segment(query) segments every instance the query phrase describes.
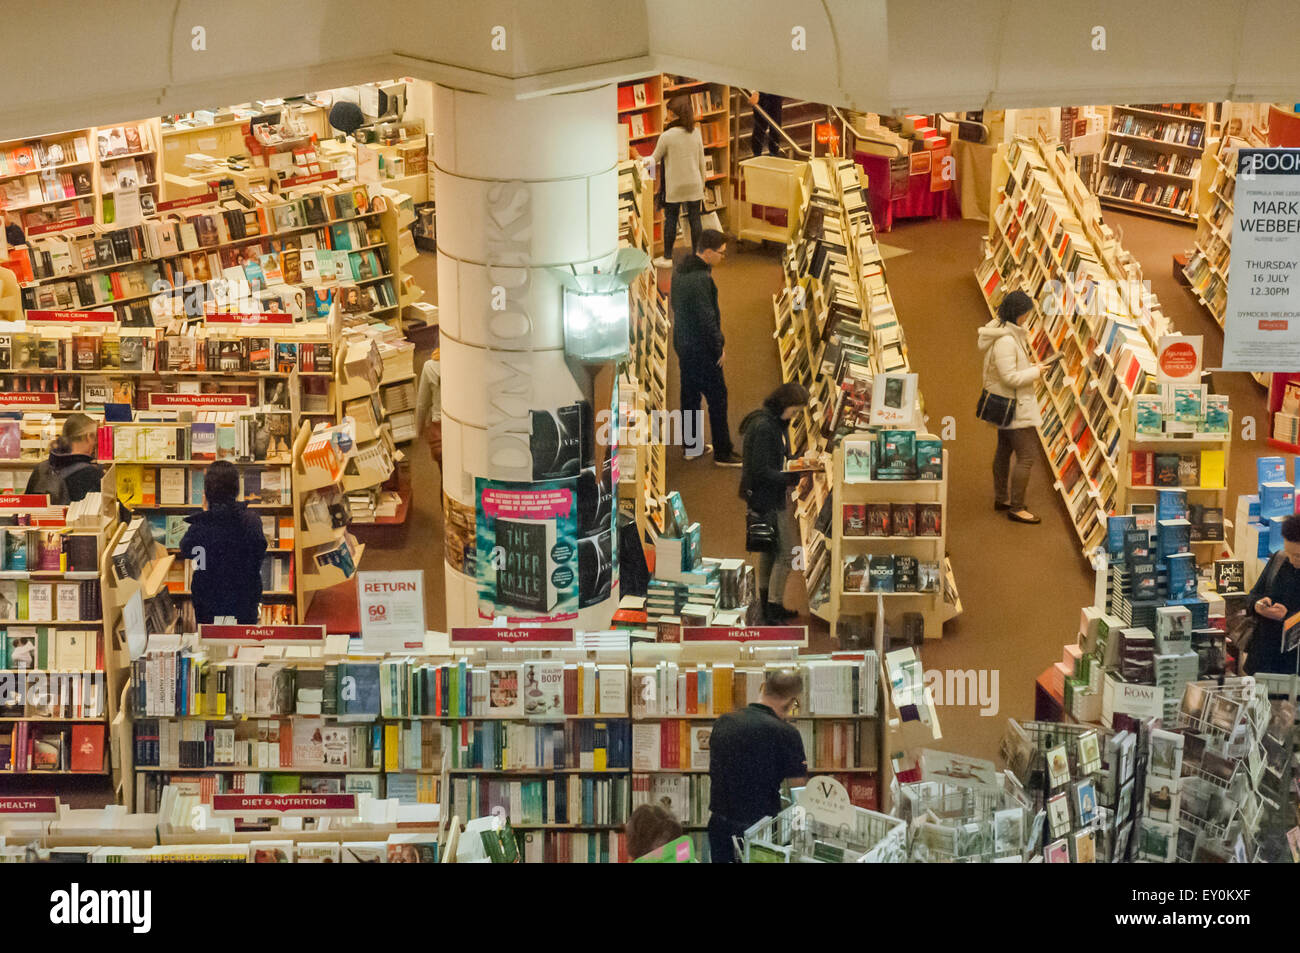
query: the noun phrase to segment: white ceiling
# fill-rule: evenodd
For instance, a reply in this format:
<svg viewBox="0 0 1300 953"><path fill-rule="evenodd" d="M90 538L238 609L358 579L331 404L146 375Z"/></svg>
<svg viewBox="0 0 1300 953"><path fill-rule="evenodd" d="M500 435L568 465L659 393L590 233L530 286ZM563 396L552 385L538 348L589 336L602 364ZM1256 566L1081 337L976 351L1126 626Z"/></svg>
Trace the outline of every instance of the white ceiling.
<svg viewBox="0 0 1300 953"><path fill-rule="evenodd" d="M48 0L5 4L5 47L0 73L6 95L0 103L0 139L406 75L501 95L531 96L664 70L877 112L1123 102L1227 99L1293 102L1300 100L1300 32L1294 0L1093 0L1081 5L1028 0L473 0L222 0L117 0L111 3ZM492 48L495 27L504 27L505 51ZM1097 27L1105 29L1105 50L1093 49ZM205 49L195 49L195 29L202 27ZM807 49L791 48L798 27Z"/></svg>

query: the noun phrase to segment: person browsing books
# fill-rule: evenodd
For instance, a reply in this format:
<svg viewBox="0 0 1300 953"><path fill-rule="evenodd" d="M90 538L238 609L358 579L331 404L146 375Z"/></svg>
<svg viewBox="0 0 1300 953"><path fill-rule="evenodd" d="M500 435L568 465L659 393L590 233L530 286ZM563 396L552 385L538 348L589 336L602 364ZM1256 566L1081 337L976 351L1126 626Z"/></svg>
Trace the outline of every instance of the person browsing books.
<svg viewBox="0 0 1300 953"><path fill-rule="evenodd" d="M663 235L663 256L657 263L664 267L672 266L675 242L681 213L686 212L691 235L691 249L698 250L702 233L703 202L707 177L704 148L690 97L684 95L672 98L666 106L674 118L659 137L651 158L661 170L659 174L663 187L664 218Z"/></svg>
<svg viewBox="0 0 1300 953"><path fill-rule="evenodd" d="M421 434L428 445L433 461L437 464L439 471L439 506L441 502L443 478L442 473L442 421L440 391L440 349L435 349L422 368L419 381L416 408L416 432Z"/></svg>
<svg viewBox="0 0 1300 953"><path fill-rule="evenodd" d="M792 566L792 558L800 539L793 514L789 489L802 475L785 469L790 458L788 423L808 402L809 392L799 383L787 382L775 389L764 401L761 407L747 415L739 427L743 442L740 496L747 502L748 518L775 528L776 538L772 548L759 552L758 583L763 623L779 625L789 623L798 614L784 607L784 591Z"/></svg>
<svg viewBox="0 0 1300 953"><path fill-rule="evenodd" d="M788 721L803 690L803 679L796 671L769 671L762 685L758 702L718 717L710 737L710 816L708 831L712 863L734 863L733 837L740 837L747 828L763 818L776 815L781 810L780 787L785 779L799 784L807 773L806 757L799 731Z"/></svg>
<svg viewBox="0 0 1300 953"><path fill-rule="evenodd" d="M994 510L1006 511L1011 521L1033 525L1042 521L1025 507L1025 494L1038 446L1035 430L1041 423L1034 384L1048 367L1031 361L1026 330L1018 323L1033 310L1033 301L1026 293L1016 290L1007 294L998 308L998 316L978 330L978 346L983 355L983 387L991 394L1016 400L1014 417L1009 424L998 428L997 447L993 460ZM1015 464L1012 469L1011 460L1014 454Z"/></svg>
<svg viewBox="0 0 1300 953"><path fill-rule="evenodd" d="M1247 602L1255 618L1255 630L1248 643L1243 671L1250 676L1260 672L1284 674L1296 674L1298 661L1297 650L1285 651L1283 643L1286 619L1300 611L1300 516L1291 515L1284 518L1281 525L1283 548L1272 555L1250 592Z"/></svg>
<svg viewBox="0 0 1300 953"><path fill-rule="evenodd" d="M65 418L60 436L53 441L48 458L37 466L30 475L24 492L28 494L49 494L51 503L64 504L80 501L88 494L100 490L103 470L93 459L97 449L97 422L86 414L74 413Z"/></svg>
<svg viewBox="0 0 1300 953"><path fill-rule="evenodd" d="M180 544L180 558L192 562L192 600L196 622L210 624L223 617L231 617L240 625L258 625L260 605L263 592L262 565L267 543L259 518L238 498L240 482L238 469L228 461L216 461L207 468L204 479L204 510L187 518L189 526Z"/></svg>
<svg viewBox="0 0 1300 953"><path fill-rule="evenodd" d="M727 389L722 367L725 355L717 290L710 270L725 257L726 239L722 232L710 229L703 232L696 252L685 257L674 273L670 295L673 317L673 345L679 361L683 434L691 426L699 439L694 446L687 440L687 460L703 456L702 429L699 425L701 397L707 402L716 465L740 468L741 462L734 454L727 421Z"/></svg>

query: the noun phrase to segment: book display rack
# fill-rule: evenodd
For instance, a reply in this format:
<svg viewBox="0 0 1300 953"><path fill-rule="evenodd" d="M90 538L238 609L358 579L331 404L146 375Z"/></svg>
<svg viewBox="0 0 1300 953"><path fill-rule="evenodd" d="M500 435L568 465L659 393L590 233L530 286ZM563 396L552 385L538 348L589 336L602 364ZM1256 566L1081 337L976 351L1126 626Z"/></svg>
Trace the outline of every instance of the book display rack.
<svg viewBox="0 0 1300 953"><path fill-rule="evenodd" d="M1100 162L1097 193L1103 205L1127 211L1141 211L1189 223L1195 222L1200 211L1197 186L1202 158L1209 140L1207 103L1168 103L1137 105L1113 105Z"/></svg>
<svg viewBox="0 0 1300 953"><path fill-rule="evenodd" d="M631 318L629 360L619 387L620 419L637 438L621 450L619 496L636 521L643 541L649 539L649 520L654 518L658 531L664 531L662 499L667 495L666 435L653 431L654 422L669 420L667 390L670 329L667 297L658 287L653 269L648 269L629 286ZM654 182L645 173L641 160L630 160L619 164L620 244L653 254Z"/></svg>
<svg viewBox="0 0 1300 953"><path fill-rule="evenodd" d="M358 466L353 459L359 451L354 423L347 419L334 427L319 426L313 430L305 424L300 427L292 448L294 515L293 540L295 561L298 568L295 590L297 619L304 620L315 592L346 582L354 576L365 548L347 529L352 517L345 497L349 466L356 472L351 478L355 483L371 478L386 446L382 438L373 439L371 447L380 447Z"/></svg>
<svg viewBox="0 0 1300 953"><path fill-rule="evenodd" d="M808 192L799 216L803 226L784 253L785 288L773 298L777 343L784 381L797 381L809 389L811 399L805 412L795 417L790 426L792 453L815 451L822 455L823 467L810 471L806 486L796 494L796 509L805 559L805 575L812 612L830 621L836 616L831 596L838 564L832 557L831 499L843 469L831 469L830 452L840 440L880 427L871 423L871 407L876 384L887 380L900 386L893 398L903 427L923 419L923 403L912 382L905 338L887 285L881 251L875 237L861 173L851 160L819 158L809 161ZM946 593L944 618L951 618L956 612L955 586L945 564L942 586Z"/></svg>
<svg viewBox="0 0 1300 953"><path fill-rule="evenodd" d="M3 536L4 564L0 572L0 747L0 775L109 775L118 765L109 755L108 728L117 715L123 678L114 654L113 606L100 578L119 529L111 493L95 493L70 506L49 505L47 496L0 495L0 532Z"/></svg>
<svg viewBox="0 0 1300 953"><path fill-rule="evenodd" d="M1081 181L1063 148L1050 149L1019 136L993 158L997 203L991 216L986 254L975 273L992 315L1008 290L1024 290L1037 304L1026 324L1032 349L1043 360L1059 354L1062 358L1036 385L1042 422L1038 434L1085 554L1092 552L1104 538L1106 514L1114 511L1120 490L1122 456L1117 455L1125 411L1134 396L1148 392L1155 385L1155 344L1170 328L1154 295L1143 288L1140 266L1125 252L1101 218L1096 198Z"/></svg>
<svg viewBox="0 0 1300 953"><path fill-rule="evenodd" d="M835 569L831 583L830 617L832 634L842 648L857 648L875 628L868 616L875 613L878 601L886 607L885 625L895 629L904 642L917 645L923 638L940 638L945 617L945 526L947 510L947 452L935 441L940 459L937 477L905 480L881 478L859 463L872 457L871 440L848 436L834 452L834 475L831 564Z"/></svg>
<svg viewBox="0 0 1300 953"><path fill-rule="evenodd" d="M1224 136L1213 153L1206 156L1213 170L1207 195L1209 200L1199 213L1194 253L1184 269L1184 275L1200 303L1206 308L1219 326L1223 327L1227 298L1227 287L1230 264L1231 237L1233 226L1233 199L1236 181L1237 152L1240 148L1256 146L1242 137Z"/></svg>
<svg viewBox="0 0 1300 953"><path fill-rule="evenodd" d="M704 147L706 169L704 210L717 211L724 225L732 191L731 130L731 88L724 84L704 82L666 73L619 83L617 96L618 120L627 139L629 155L649 156L653 153L659 136L672 120L666 105L676 96L690 96ZM662 246L663 211L655 209L653 215L650 243L657 252Z"/></svg>

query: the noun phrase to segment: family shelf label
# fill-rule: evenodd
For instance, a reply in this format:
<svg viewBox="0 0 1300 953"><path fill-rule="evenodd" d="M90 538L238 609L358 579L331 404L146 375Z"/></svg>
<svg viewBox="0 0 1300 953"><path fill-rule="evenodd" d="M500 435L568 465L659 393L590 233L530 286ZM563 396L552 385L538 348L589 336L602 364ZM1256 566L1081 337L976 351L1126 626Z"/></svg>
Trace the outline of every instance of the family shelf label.
<svg viewBox="0 0 1300 953"><path fill-rule="evenodd" d="M324 639L325 631L323 625L278 625L274 626L222 625L203 624L199 627L201 640L212 642L248 642L259 643L282 642L318 642Z"/></svg>
<svg viewBox="0 0 1300 953"><path fill-rule="evenodd" d="M1239 149L1235 191L1230 273L1224 321L1225 336L1222 365L1225 370L1268 372L1294 370L1300 366L1300 149Z"/></svg>

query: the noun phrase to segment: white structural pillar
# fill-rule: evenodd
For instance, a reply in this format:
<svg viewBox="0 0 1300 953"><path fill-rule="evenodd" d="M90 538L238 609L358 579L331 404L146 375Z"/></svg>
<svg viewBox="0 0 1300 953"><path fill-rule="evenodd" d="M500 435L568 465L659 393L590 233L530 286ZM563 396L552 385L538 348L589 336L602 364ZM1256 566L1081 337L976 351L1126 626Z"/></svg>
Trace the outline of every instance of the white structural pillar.
<svg viewBox="0 0 1300 953"><path fill-rule="evenodd" d="M528 484L548 465L529 449L536 411L567 419L565 408L593 398L590 369L565 358L562 290L553 268L588 270L611 261L618 248L616 87L604 85L583 91L517 100L436 86L434 97L434 148L441 353L445 492L447 499L447 627L492 624L492 600L483 598L475 564L491 554L481 526L475 563L463 556L473 541L466 524L482 514L475 489L479 478ZM606 597L559 624L586 629L606 628L619 596L616 582ZM500 611L511 619L546 618L550 609ZM579 571L575 555L570 571Z"/></svg>

